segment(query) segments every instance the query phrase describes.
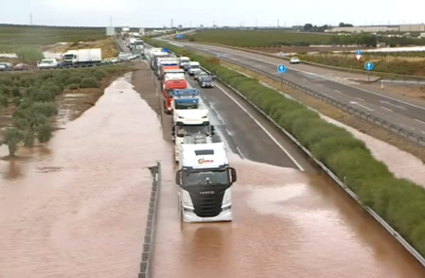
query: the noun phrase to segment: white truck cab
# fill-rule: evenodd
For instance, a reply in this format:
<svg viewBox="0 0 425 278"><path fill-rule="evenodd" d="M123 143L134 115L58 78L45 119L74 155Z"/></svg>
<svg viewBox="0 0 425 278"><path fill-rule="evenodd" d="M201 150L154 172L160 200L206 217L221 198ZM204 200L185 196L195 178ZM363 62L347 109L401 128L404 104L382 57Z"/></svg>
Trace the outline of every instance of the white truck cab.
<svg viewBox="0 0 425 278"><path fill-rule="evenodd" d="M173 125L177 124L179 117L183 117L179 114L179 111L184 110L192 110L199 109L200 107L200 102L199 91L195 89L191 88L186 88L188 89L177 89L173 90L173 101L172 105L173 111Z"/></svg>
<svg viewBox="0 0 425 278"><path fill-rule="evenodd" d="M237 179L236 170L229 166L226 150L223 142L217 143L206 143L195 139L189 140L189 138L181 144L180 149L179 170L175 173L176 184L180 186L178 194L178 204L182 222L213 222L232 221L232 213L231 186Z"/></svg>
<svg viewBox="0 0 425 278"><path fill-rule="evenodd" d="M190 64L190 58L183 56L179 58L179 64L180 68L184 68L184 65L189 64Z"/></svg>
<svg viewBox="0 0 425 278"><path fill-rule="evenodd" d="M175 155L175 161L178 162L179 160L179 154L180 146L183 142L187 136L201 135L206 137L206 143L212 143L212 137L215 133L215 128L210 123L208 115L209 111L206 109L195 109L193 110L186 110L178 111L178 117L177 122L173 125L172 130L172 138L175 143L175 147L174 151Z"/></svg>
<svg viewBox="0 0 425 278"><path fill-rule="evenodd" d="M201 71L200 63L198 62L191 61L193 62L189 62L189 66L188 73L190 76L194 76L197 71Z"/></svg>

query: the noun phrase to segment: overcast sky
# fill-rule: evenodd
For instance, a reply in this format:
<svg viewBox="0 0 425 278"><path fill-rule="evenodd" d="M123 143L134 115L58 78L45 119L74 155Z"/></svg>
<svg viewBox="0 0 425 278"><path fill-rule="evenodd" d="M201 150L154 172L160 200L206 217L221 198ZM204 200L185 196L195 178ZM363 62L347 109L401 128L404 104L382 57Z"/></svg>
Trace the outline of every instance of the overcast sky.
<svg viewBox="0 0 425 278"><path fill-rule="evenodd" d="M209 27L214 23L220 26L226 25L237 26L241 25L250 26L277 26L278 22L280 26L302 25L306 23L310 23L319 25L346 22L358 25L383 24L424 23L425 0L360 0L350 1L322 0L318 1L308 0L297 1L273 0L250 1L246 0L212 0L208 1L184 0L71 0L0 0L0 23L29 24L32 12L33 24L44 25L101 26L109 25L110 16L112 16L114 26L121 26L127 24L133 27L170 26L172 18L175 27L180 24L187 26L198 26L202 24Z"/></svg>

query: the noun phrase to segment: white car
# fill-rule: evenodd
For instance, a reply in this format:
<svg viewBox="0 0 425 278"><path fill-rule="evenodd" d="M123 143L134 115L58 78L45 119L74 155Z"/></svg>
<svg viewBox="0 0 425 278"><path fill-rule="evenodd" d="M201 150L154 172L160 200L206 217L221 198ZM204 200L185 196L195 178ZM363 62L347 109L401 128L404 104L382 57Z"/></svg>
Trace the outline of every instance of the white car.
<svg viewBox="0 0 425 278"><path fill-rule="evenodd" d="M296 57L292 57L290 60L290 64L300 64L300 59Z"/></svg>

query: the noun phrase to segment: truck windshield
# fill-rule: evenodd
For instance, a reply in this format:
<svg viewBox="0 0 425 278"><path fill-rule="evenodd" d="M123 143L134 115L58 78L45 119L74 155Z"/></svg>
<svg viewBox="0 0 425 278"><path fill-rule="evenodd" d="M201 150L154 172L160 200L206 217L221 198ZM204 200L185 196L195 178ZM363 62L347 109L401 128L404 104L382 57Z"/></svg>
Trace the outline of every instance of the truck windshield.
<svg viewBox="0 0 425 278"><path fill-rule="evenodd" d="M184 125L182 126L177 126L177 130L176 134L178 137L182 137L185 135L187 135L199 133L208 134L210 133L210 129L208 125Z"/></svg>
<svg viewBox="0 0 425 278"><path fill-rule="evenodd" d="M216 169L212 170L192 171L183 171L183 185L186 187L199 186L218 185L216 186L226 185L230 184L230 180L228 172L226 169Z"/></svg>
<svg viewBox="0 0 425 278"><path fill-rule="evenodd" d="M197 109L199 109L199 104L198 102L194 103L192 102L181 102L175 101L175 109L180 110Z"/></svg>
<svg viewBox="0 0 425 278"><path fill-rule="evenodd" d="M173 96L173 91L175 90L170 89L172 90L167 90L167 94L169 98L172 98Z"/></svg>
<svg viewBox="0 0 425 278"><path fill-rule="evenodd" d="M193 69L198 69L201 67L198 65L191 65L190 68Z"/></svg>

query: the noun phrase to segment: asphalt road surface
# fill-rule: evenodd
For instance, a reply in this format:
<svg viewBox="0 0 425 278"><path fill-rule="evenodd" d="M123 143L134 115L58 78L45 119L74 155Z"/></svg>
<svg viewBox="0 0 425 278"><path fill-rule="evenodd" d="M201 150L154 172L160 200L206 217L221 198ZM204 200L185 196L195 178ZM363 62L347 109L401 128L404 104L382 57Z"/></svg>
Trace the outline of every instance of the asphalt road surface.
<svg viewBox="0 0 425 278"><path fill-rule="evenodd" d="M216 88L200 89L203 103L210 111L211 122L217 127L219 138L229 146L230 164L238 170L238 181L232 188L234 219L233 223L181 223L177 207L177 187L174 183L174 169L165 168L161 190L152 271L153 277L189 277L210 278L219 276L225 278L236 277L306 277L346 278L387 277L422 277L425 273L423 269L393 238L322 174L316 172L299 152L265 119L220 83ZM171 116L161 113L163 131L169 142ZM199 88L192 78L187 78L193 87Z"/></svg>
<svg viewBox="0 0 425 278"><path fill-rule="evenodd" d="M417 134L421 136L425 136L425 104L401 97L390 97L378 91L372 91L356 87L354 83L346 79L338 77L331 78L327 75L323 74L324 69L312 66L298 65L291 65L286 61L279 59L243 51L208 45L199 45L192 43L174 43L180 45L186 45L201 50L209 52L214 55L218 54L224 58L228 58L247 65L278 75L277 70L277 65L281 64L285 64L288 68L287 72L281 75L285 79L302 85L313 90L329 96L344 103L371 114ZM302 66L303 70L296 68Z"/></svg>

